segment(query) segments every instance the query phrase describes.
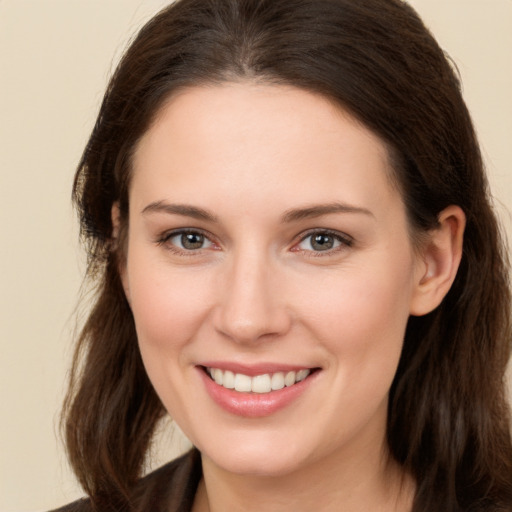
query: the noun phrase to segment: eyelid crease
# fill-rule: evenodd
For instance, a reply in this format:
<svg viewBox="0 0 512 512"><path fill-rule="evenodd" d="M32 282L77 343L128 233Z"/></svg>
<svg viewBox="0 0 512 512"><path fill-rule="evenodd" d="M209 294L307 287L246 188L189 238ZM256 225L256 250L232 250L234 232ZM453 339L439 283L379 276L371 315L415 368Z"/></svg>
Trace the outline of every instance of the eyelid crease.
<svg viewBox="0 0 512 512"><path fill-rule="evenodd" d="M312 228L301 233L296 236L290 251L297 253L302 253L310 257L317 257L333 255L343 250L353 246L354 240L350 235L339 231L327 228ZM215 236L204 229L198 228L175 228L163 232L156 237L155 242L158 246L164 246L169 251L182 256L192 256L201 254L204 250L220 250L220 245L216 240ZM331 248L324 251L316 251L312 249L304 249L297 247L308 238L315 235L326 235L334 238L341 244L337 247ZM167 243L177 235L196 234L201 236L210 242L211 246L194 249L184 249L173 243Z"/></svg>
<svg viewBox="0 0 512 512"><path fill-rule="evenodd" d="M318 234L325 234L334 237L343 243L350 245L354 243L354 239L350 235L336 230L324 228L314 228L301 233L298 237L300 242L313 235Z"/></svg>
<svg viewBox="0 0 512 512"><path fill-rule="evenodd" d="M202 236L208 240L211 244L218 245L214 238L212 234L202 229L198 228L178 228L165 231L160 234L156 237L155 242L158 245L163 245L167 243L170 239L176 236L190 234L197 234ZM194 252L193 250L189 250L185 252ZM197 249L198 251L202 249Z"/></svg>
<svg viewBox="0 0 512 512"><path fill-rule="evenodd" d="M335 230L315 228L302 233L299 235L299 239L294 244L291 249L291 251L301 253L307 257L329 257L352 247L354 242L353 238L346 234ZM316 251L312 249L303 249L298 246L308 238L315 235L321 235L321 234L334 237L340 244L339 246L321 251Z"/></svg>

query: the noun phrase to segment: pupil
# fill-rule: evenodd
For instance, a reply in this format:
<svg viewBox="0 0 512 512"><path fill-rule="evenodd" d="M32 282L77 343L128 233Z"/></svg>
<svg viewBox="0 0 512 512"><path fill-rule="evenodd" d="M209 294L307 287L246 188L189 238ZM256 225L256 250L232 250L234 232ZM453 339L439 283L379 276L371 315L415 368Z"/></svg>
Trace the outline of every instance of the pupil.
<svg viewBox="0 0 512 512"><path fill-rule="evenodd" d="M199 234L193 233L186 233L188 234L183 234L181 238L181 242L184 248L192 250L201 248L204 242L204 236Z"/></svg>
<svg viewBox="0 0 512 512"><path fill-rule="evenodd" d="M312 247L317 250L327 250L332 248L334 244L333 236L322 234L318 234L313 237L312 242Z"/></svg>

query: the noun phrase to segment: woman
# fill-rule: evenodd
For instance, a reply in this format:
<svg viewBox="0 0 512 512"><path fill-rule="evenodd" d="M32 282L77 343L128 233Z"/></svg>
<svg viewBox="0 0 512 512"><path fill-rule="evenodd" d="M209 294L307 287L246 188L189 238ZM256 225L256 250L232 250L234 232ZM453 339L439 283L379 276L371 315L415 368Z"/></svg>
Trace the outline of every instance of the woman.
<svg viewBox="0 0 512 512"><path fill-rule="evenodd" d="M77 171L74 192L90 257L89 275L98 280L98 297L79 339L64 415L70 461L90 498L65 510L266 510L498 511L512 508L512 445L503 378L510 351L508 270L497 223L490 202L477 141L455 74L438 46L409 5L396 0L178 0L141 29L111 80L96 124ZM139 481L140 473L155 427L167 411L193 442L195 450Z"/></svg>

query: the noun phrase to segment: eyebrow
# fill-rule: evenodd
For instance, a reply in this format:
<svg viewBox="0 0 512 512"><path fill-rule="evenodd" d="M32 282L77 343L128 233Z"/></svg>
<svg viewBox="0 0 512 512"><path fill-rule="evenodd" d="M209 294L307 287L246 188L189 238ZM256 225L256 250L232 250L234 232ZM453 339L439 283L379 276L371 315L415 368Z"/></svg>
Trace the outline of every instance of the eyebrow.
<svg viewBox="0 0 512 512"><path fill-rule="evenodd" d="M285 212L281 219L283 223L290 223L310 218L314 218L329 214L344 213L351 213L362 214L374 217L373 213L368 209L347 204L335 202L326 204L315 205L299 208L291 209ZM172 204L161 200L149 204L142 210L142 214L155 213L164 213L174 215L179 215L213 223L218 221L217 217L212 213L202 208L184 204Z"/></svg>
<svg viewBox="0 0 512 512"><path fill-rule="evenodd" d="M281 220L285 223L288 223L310 218L314 218L329 214L342 213L351 213L362 214L374 217L373 213L368 209L347 204L337 202L326 204L314 205L307 207L288 210L283 216Z"/></svg>
<svg viewBox="0 0 512 512"><path fill-rule="evenodd" d="M164 201L158 201L149 204L142 210L142 214L155 213L164 213L189 217L199 220L213 222L217 222L216 216L204 209L190 205L180 204L171 204Z"/></svg>

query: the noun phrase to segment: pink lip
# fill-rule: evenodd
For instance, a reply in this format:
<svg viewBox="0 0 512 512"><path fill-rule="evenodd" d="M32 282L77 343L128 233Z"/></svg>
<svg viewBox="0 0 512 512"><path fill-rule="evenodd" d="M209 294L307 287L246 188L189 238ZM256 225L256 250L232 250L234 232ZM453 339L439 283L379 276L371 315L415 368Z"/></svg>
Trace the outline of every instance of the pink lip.
<svg viewBox="0 0 512 512"><path fill-rule="evenodd" d="M215 403L228 412L240 416L251 418L255 418L268 416L284 408L299 398L306 389L312 384L319 372L314 372L304 380L289 387L263 394L238 392L233 390L227 389L215 383L205 371L203 367L198 366L197 368L209 395ZM281 365L279 371L285 371ZM239 372L248 375L245 370ZM222 366L211 366L224 369ZM261 371L253 374L254 375L261 374ZM262 373L272 373L269 370ZM231 370L232 366L225 368Z"/></svg>

